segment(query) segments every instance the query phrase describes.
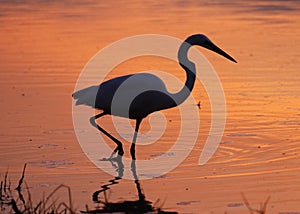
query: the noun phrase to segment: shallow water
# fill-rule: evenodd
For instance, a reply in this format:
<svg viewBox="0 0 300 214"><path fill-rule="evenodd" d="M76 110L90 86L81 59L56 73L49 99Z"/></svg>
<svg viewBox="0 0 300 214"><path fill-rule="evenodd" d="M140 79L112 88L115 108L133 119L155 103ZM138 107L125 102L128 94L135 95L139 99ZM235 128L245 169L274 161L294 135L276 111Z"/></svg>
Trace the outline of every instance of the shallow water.
<svg viewBox="0 0 300 214"><path fill-rule="evenodd" d="M92 194L114 177L95 167L83 153L77 141L72 122L72 94L78 77L85 64L98 51L109 44L125 37L148 33L168 35L182 39L193 33L204 33L235 58L239 64L231 63L214 54L200 49L214 66L222 82L227 104L227 123L221 143L217 151L207 164L199 167L198 159L209 132L211 113L209 98L200 82L196 82L195 88L192 94L197 102L190 105L198 111L201 119L200 130L195 146L187 159L175 169L163 176L153 179L140 181L146 198L151 201L161 200L163 209L185 213L247 213L247 209L243 202L241 191L245 194L250 203L257 207L271 195L267 213L277 213L300 212L299 160L300 156L299 129L300 120L299 59L300 42L299 19L299 1L231 1L227 3L217 0L198 3L197 1L167 1L163 3L148 1L85 2L67 0L50 2L46 1L2 1L0 5L0 24L1 28L0 65L1 141L0 172L8 170L13 183L19 179L24 162L28 163L25 179L35 200L42 197L43 192L49 192L63 182L72 188L74 204L80 210L85 209L85 203L93 209ZM141 57L124 62L112 70L107 78L141 71L158 70L169 72L184 81L185 75L177 64L168 60L154 57ZM177 109L164 111L167 122L167 129L157 143L146 146L137 146L137 158L148 159L159 156L170 148L176 140L180 126L180 120ZM109 201L136 200L138 195L134 181L123 179L117 185L111 186ZM145 120L142 125L140 139L151 139L149 122ZM106 116L100 123L113 134L119 136L113 127L110 117ZM129 144L125 143L125 157L129 157ZM130 138L133 133L119 133ZM198 100L201 100L201 110L196 105ZM129 167L125 168L126 173L131 173ZM104 138L105 142L112 146L108 139ZM62 191L61 197L67 197ZM166 153L171 158L173 153Z"/></svg>

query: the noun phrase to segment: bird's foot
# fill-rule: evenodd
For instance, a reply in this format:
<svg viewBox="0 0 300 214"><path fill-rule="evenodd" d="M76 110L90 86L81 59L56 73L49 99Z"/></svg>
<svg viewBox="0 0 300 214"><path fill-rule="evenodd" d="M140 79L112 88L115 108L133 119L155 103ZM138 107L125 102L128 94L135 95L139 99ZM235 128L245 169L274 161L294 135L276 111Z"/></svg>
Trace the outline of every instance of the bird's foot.
<svg viewBox="0 0 300 214"><path fill-rule="evenodd" d="M123 156L124 155L124 151L122 146L117 146L112 153L109 158L110 159L111 159L118 153L117 157L118 156Z"/></svg>
<svg viewBox="0 0 300 214"><path fill-rule="evenodd" d="M123 156L124 155L124 151L122 147L121 149L118 150L118 154L119 156Z"/></svg>
<svg viewBox="0 0 300 214"><path fill-rule="evenodd" d="M124 154L123 148L121 146L121 150L119 147L115 147L117 148L115 149L114 150L108 158L102 158L99 160L104 161L112 161L122 158Z"/></svg>

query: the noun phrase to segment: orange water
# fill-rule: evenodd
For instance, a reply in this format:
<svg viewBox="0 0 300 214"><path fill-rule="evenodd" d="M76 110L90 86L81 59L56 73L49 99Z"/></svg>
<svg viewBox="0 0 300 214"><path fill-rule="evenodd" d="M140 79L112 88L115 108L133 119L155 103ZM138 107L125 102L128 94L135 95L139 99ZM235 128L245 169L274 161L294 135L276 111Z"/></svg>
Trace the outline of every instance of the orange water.
<svg viewBox="0 0 300 214"><path fill-rule="evenodd" d="M48 192L63 182L72 188L74 204L80 211L87 204L92 208L91 194L113 177L95 167L83 153L77 141L72 124L72 103L71 96L80 72L87 62L97 51L115 41L130 36L149 33L169 35L183 39L192 33L204 33L238 60L238 64L233 64L205 50L203 52L214 66L223 84L227 105L227 123L222 142L212 159L204 166L197 165L198 158L205 142L210 124L210 107L209 100L201 84L197 81L193 94L196 100L201 100L202 107L199 111L201 118L201 130L194 149L188 158L177 168L163 177L141 182L146 198L153 202L159 199L165 201L163 209L187 213L248 213L241 195L242 191L255 208L269 196L268 213L299 212L300 188L299 180L300 170L299 163L300 155L299 130L300 118L299 61L300 39L299 1L231 1L227 3L218 0L199 3L195 1L167 1L163 2L143 1L85 2L65 0L52 2L44 1L23 3L19 1L5 1L0 4L0 39L0 64L1 142L0 171L2 175L8 168L12 183L18 181L24 162L28 163L25 179L34 198L39 199L44 192ZM171 72L184 81L184 74L176 64L163 59L156 59L144 57L123 63L111 72L111 76L156 69ZM136 152L139 157L148 158L165 151L171 146L178 134L179 125L176 121L178 110L172 109L164 112L169 120L167 131L159 142L165 142L145 149L138 147ZM110 201L133 200L138 197L133 181L123 180L111 188ZM102 122L108 130L113 130L108 115ZM141 132L147 132L149 125L145 119Z"/></svg>

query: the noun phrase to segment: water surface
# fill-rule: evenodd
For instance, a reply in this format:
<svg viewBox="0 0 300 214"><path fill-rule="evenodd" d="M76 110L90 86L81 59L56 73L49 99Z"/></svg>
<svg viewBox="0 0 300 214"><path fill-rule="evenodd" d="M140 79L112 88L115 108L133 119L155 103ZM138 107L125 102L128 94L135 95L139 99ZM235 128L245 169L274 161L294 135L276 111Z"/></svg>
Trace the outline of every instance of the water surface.
<svg viewBox="0 0 300 214"><path fill-rule="evenodd" d="M163 3L150 1L116 1L112 2L76 1L2 1L0 5L0 51L1 55L0 62L1 144L0 171L4 173L8 167L12 182L16 182L20 176L23 165L26 161L28 165L25 178L35 199L62 183L72 187L74 203L79 209L84 209L86 203L90 207L94 206L90 196L112 177L95 167L83 153L77 141L72 124L72 103L71 96L80 72L89 59L99 50L109 44L125 37L146 33L165 34L183 39L192 33L204 33L238 60L238 64L233 64L207 51L202 51L214 66L219 75L223 85L227 103L227 124L221 144L212 159L204 166L197 165L198 159L208 134L210 125L210 105L208 96L200 82L196 83L193 95L196 100L201 100L202 107L199 113L201 117L200 132L195 146L189 157L176 169L162 177L140 182L147 199L151 201L162 200L164 209L187 213L246 213L247 209L243 204L241 192L245 194L251 204L258 207L267 197L271 196L268 208L269 213L300 212L299 160L300 156L299 131L300 118L299 61L300 39L299 22L299 1L293 1L213 1L167 1ZM162 70L173 74L184 81L185 74L177 64L164 59L144 57L124 62L113 70L107 78L147 70ZM137 148L137 157L145 159L154 157L168 150L176 139L180 125L177 109L163 111L168 121L167 131L157 143L145 148L141 146ZM113 202L125 200L136 200L138 196L134 182L122 179L119 184L112 187L109 200ZM112 126L111 120L108 115L101 122L113 134L118 135ZM146 135L149 125L145 119L141 132ZM129 145L125 143L127 154ZM107 143L113 146L106 138Z"/></svg>

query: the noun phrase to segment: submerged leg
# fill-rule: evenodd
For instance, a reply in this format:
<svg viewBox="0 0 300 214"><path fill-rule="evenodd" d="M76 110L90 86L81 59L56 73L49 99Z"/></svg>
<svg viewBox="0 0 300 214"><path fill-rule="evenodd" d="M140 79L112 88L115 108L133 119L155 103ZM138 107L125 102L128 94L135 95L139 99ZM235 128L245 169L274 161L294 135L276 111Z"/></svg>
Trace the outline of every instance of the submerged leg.
<svg viewBox="0 0 300 214"><path fill-rule="evenodd" d="M118 153L118 155L122 156L124 153L123 147L121 142L114 137L101 127L96 123L96 119L97 119L107 114L106 112L103 112L101 113L91 117L90 120L91 125L92 125L108 137L112 140L117 144L117 146L114 150L110 157L111 158L117 151Z"/></svg>
<svg viewBox="0 0 300 214"><path fill-rule="evenodd" d="M140 124L142 120L143 119L137 119L136 121L136 125L134 134L133 139L130 150L131 156L133 160L136 160L135 153L135 148L136 140Z"/></svg>

